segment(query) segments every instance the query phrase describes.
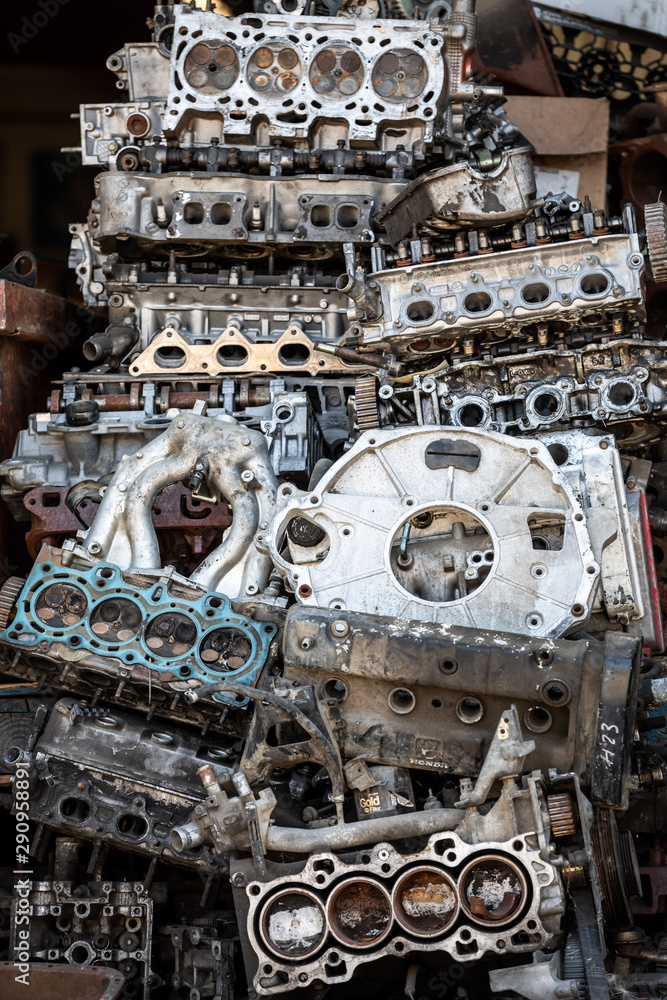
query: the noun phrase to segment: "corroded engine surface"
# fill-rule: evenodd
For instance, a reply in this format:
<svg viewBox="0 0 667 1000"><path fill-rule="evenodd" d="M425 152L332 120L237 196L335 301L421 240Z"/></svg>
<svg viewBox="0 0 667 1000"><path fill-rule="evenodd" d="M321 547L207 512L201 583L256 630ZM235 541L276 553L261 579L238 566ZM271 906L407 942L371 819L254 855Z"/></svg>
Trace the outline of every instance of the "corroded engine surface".
<svg viewBox="0 0 667 1000"><path fill-rule="evenodd" d="M615 217L573 194L536 195L532 149L504 111L502 89L470 69L477 36L475 0L421 6L273 1L216 10L175 3L155 6L151 41L129 44L108 59L120 92L117 104L80 107L82 160L100 171L87 220L73 224L71 258L86 306L104 312L107 326L82 346L89 369L65 372L0 466L2 497L26 535L32 569L0 590L0 655L5 684L27 697L24 726L0 712L6 767L15 774L12 810L23 824L28 793L35 871L28 894L14 899L13 948L24 896L32 908L29 942L33 961L113 968L125 978L120 996L170 1000L438 996L602 1000L666 982L665 889L660 843L664 814L664 704L661 537L667 533L665 446L667 341L647 332L647 281L660 281L667 238L663 203L647 206L645 227L628 204Z"/></svg>

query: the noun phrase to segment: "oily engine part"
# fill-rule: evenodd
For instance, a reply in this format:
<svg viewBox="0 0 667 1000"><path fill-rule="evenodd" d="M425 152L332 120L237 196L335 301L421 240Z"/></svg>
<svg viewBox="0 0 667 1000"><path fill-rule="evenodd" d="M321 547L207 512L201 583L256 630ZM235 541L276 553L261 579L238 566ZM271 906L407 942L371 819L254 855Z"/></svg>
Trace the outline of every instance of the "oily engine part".
<svg viewBox="0 0 667 1000"><path fill-rule="evenodd" d="M639 640L608 632L605 642L523 639L507 634L302 606L291 609L286 623L284 653L286 680L294 685L313 685L321 698L329 701L342 724L337 730L343 758L447 774L477 776L506 700L513 698L523 726L537 747L530 758L533 766L562 773L576 772L593 801L615 808L624 802L630 756L621 750L610 759L600 752L606 727L618 715L631 732L638 677Z"/></svg>
<svg viewBox="0 0 667 1000"><path fill-rule="evenodd" d="M31 816L35 822L47 824L63 834L115 846L150 857L172 856L169 835L172 824L184 821L205 794L196 771L207 763L224 783L229 783L234 760L233 746L229 740L207 739L156 721L148 724L116 709L96 707L69 697L55 702L44 730L30 755L10 747L5 756L12 768L23 767L31 774ZM205 849L176 856L180 863L218 874L223 868L222 862Z"/></svg>
<svg viewBox="0 0 667 1000"><path fill-rule="evenodd" d="M478 22L475 1L219 0L155 5L146 41L128 43L109 56L117 97L79 107L82 163L99 171L88 213L70 226L70 262L91 320L79 355L51 365L52 389L0 457L0 494L27 547L0 589L0 822L14 853L0 883L0 960L17 955L19 982L55 996L95 987L94 969L126 1000L307 1000L344 997L575 1000L661 994L667 958L665 912L665 670L667 337L657 292L664 277L667 215L656 189L641 215L610 193L606 207L569 188L573 174L546 174L505 109L502 86L474 70ZM53 989L39 966L63 975ZM7 331L25 337L25 316Z"/></svg>

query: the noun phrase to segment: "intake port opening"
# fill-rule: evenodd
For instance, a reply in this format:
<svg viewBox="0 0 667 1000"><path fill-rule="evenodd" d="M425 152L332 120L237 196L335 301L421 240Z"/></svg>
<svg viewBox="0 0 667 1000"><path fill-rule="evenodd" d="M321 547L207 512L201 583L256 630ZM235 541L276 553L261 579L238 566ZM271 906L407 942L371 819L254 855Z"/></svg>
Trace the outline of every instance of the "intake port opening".
<svg viewBox="0 0 667 1000"><path fill-rule="evenodd" d="M184 206L183 213L184 222L191 225L196 225L201 224L204 220L204 209L202 203L193 202L189 202Z"/></svg>
<svg viewBox="0 0 667 1000"><path fill-rule="evenodd" d="M214 225L220 225L220 226L229 224L232 214L231 206L227 203L222 202L213 204L210 213L211 223Z"/></svg>
<svg viewBox="0 0 667 1000"><path fill-rule="evenodd" d="M457 414L458 422L461 426L468 427L477 427L482 425L486 418L486 412L482 406L476 403L467 403L459 409Z"/></svg>
<svg viewBox="0 0 667 1000"><path fill-rule="evenodd" d="M492 299L488 292L482 291L476 291L468 294L464 300L464 307L468 312L475 313L483 312L489 309L492 304Z"/></svg>
<svg viewBox="0 0 667 1000"><path fill-rule="evenodd" d="M216 353L216 360L221 366L232 367L243 365L248 359L248 351L242 345L231 343L219 347Z"/></svg>
<svg viewBox="0 0 667 1000"><path fill-rule="evenodd" d="M117 822L117 829L119 834L133 840L142 840L148 831L148 824L144 818L140 815L131 813L127 813L120 816Z"/></svg>
<svg viewBox="0 0 667 1000"><path fill-rule="evenodd" d="M537 415L544 420L554 420L558 414L560 408L561 402L560 398L553 392L545 391L536 396L533 403L533 407Z"/></svg>
<svg viewBox="0 0 667 1000"><path fill-rule="evenodd" d="M154 353L154 361L160 368L167 369L178 369L184 365L186 358L186 354L183 349L175 345L162 345Z"/></svg>
<svg viewBox="0 0 667 1000"><path fill-rule="evenodd" d="M60 812L63 818L74 824L81 824L87 819L90 813L90 807L88 802L83 799L75 797L66 797L60 804Z"/></svg>
<svg viewBox="0 0 667 1000"><path fill-rule="evenodd" d="M606 274L602 273L586 274L581 278L580 285L581 290L584 294L593 296L603 294L609 287L609 279Z"/></svg>
<svg viewBox="0 0 667 1000"><path fill-rule="evenodd" d="M413 323L423 323L429 321L433 316L435 311L435 307L433 303L427 300L419 300L410 303L407 307L406 311L406 315L409 321Z"/></svg>
<svg viewBox="0 0 667 1000"><path fill-rule="evenodd" d="M278 355L280 362L288 366L293 366L297 367L306 363L310 360L311 354L310 348L306 344L296 343L286 344L280 348Z"/></svg>
<svg viewBox="0 0 667 1000"><path fill-rule="evenodd" d="M608 390L608 398L611 405L620 409L624 409L629 407L634 403L636 395L636 391L634 387L631 383L623 381L617 381L610 386Z"/></svg>
<svg viewBox="0 0 667 1000"><path fill-rule="evenodd" d="M523 287L521 291L521 296L526 303L531 304L541 303L547 300L551 294L549 288L546 284L539 282L533 282Z"/></svg>

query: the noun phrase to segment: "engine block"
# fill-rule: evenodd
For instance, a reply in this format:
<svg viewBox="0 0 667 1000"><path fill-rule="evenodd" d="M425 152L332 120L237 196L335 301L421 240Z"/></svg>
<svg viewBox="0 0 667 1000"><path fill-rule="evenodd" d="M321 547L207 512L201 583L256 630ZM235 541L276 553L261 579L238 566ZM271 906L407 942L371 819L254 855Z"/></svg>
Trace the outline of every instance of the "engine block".
<svg viewBox="0 0 667 1000"><path fill-rule="evenodd" d="M0 460L0 496L25 539L25 551L0 590L1 800L16 826L17 863L31 869L14 890L10 946L61 981L43 995L75 995L87 969L129 1000L309 1000L366 995L384 1000L439 1000L456 985L458 1000L600 1000L662 993L667 956L664 885L667 667L663 623L667 578L667 339L662 288L667 277L667 210L661 200L637 212L609 187L607 206L564 188L545 192L531 145L508 115L502 86L478 66L476 0L211 0L156 4L146 41L126 44L108 58L118 96L79 107L82 164L99 170L87 215L70 223L70 261L90 323L80 362L66 372L52 364L53 389ZM497 12L485 29L503 47ZM526 39L513 19L512 50ZM0 910L13 894L0 885Z"/></svg>

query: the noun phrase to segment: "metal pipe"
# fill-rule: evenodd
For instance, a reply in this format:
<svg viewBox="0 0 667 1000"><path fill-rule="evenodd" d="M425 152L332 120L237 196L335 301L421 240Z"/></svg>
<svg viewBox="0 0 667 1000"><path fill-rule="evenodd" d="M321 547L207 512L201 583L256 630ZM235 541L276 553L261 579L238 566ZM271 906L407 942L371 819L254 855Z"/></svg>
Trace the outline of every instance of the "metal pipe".
<svg viewBox="0 0 667 1000"><path fill-rule="evenodd" d="M358 267L353 275L347 273L340 275L336 282L336 288L340 291L346 293L355 303L358 318L362 321L371 322L378 320L383 314L382 298L376 282L368 282L364 270Z"/></svg>
<svg viewBox="0 0 667 1000"><path fill-rule="evenodd" d="M461 810L440 808L424 812L353 822L317 830L269 827L266 837L266 850L306 854L321 851L337 851L362 845L395 840L453 830L462 822Z"/></svg>
<svg viewBox="0 0 667 1000"><path fill-rule="evenodd" d="M135 327L116 325L111 324L103 333L96 333L83 343L82 351L87 361L97 363L109 358L116 359L124 357L137 341L140 333Z"/></svg>

